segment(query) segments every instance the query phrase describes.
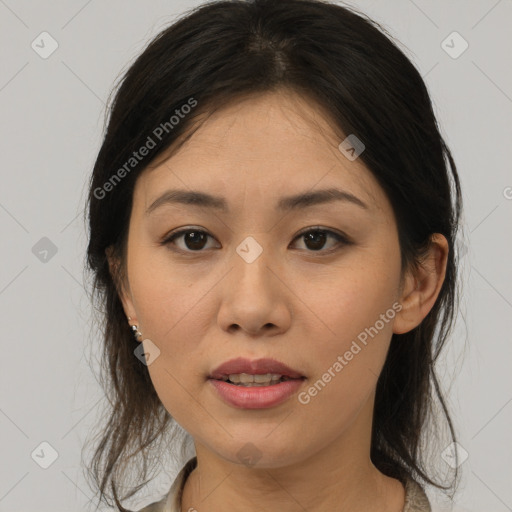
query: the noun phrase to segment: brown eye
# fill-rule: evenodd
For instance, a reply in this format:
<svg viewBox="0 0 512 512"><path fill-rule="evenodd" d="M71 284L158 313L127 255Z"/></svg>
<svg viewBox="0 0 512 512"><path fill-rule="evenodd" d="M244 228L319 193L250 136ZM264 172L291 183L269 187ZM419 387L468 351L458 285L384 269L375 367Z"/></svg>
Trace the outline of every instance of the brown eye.
<svg viewBox="0 0 512 512"><path fill-rule="evenodd" d="M297 240L302 238L308 251L317 252L330 252L335 249L340 245L349 245L350 243L346 237L330 230L325 229L315 228L304 231L297 236L296 239ZM327 250L323 250L329 238L333 239L337 242Z"/></svg>
<svg viewBox="0 0 512 512"><path fill-rule="evenodd" d="M190 229L184 229L174 233L167 237L162 243L164 245L177 245L178 249L187 252L199 252L205 248L208 238L212 238L209 234L202 230L194 229L188 228ZM182 246L175 243L175 240L182 238Z"/></svg>
<svg viewBox="0 0 512 512"><path fill-rule="evenodd" d="M336 250L341 246L346 245L351 245L350 240L345 236L328 229L315 228L311 228L297 235L296 240L303 239L307 252L311 252L330 253ZM170 234L162 241L162 245L169 246L173 250L186 253L199 252L212 247L207 247L208 239L213 237L203 230L191 228L185 228ZM334 244L331 243L331 247L325 248L328 243L329 239L334 240Z"/></svg>

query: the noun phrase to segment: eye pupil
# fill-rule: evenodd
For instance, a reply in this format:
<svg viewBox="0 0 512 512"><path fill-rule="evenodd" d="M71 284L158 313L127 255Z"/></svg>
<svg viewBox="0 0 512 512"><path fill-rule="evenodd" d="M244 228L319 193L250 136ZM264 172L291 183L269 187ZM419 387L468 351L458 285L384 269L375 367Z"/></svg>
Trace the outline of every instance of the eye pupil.
<svg viewBox="0 0 512 512"><path fill-rule="evenodd" d="M324 245L326 240L326 236L325 232L319 231L311 231L304 235L306 240L306 244L309 248L313 250L317 250L321 249ZM309 240L313 242L313 247L309 246L308 244Z"/></svg>
<svg viewBox="0 0 512 512"><path fill-rule="evenodd" d="M188 249L201 249L204 245L204 243L206 239L205 233L196 231L190 231L185 234L185 243ZM199 242L199 246L196 246L197 242L198 244L197 238L198 236L201 240ZM190 246L190 243L192 243L192 246Z"/></svg>

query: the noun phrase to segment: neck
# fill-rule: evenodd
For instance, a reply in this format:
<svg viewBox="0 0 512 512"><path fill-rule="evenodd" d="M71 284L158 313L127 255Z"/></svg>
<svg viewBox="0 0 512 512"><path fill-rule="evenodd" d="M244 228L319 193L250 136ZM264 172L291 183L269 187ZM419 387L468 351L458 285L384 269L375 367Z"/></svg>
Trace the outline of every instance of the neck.
<svg viewBox="0 0 512 512"><path fill-rule="evenodd" d="M197 466L186 481L182 498L181 512L192 510L204 512L217 512L232 509L253 512L264 510L278 510L282 512L296 512L304 509L310 512L323 512L330 510L345 512L397 512L403 510L405 497L404 487L400 482L381 473L371 462L369 442L371 431L364 432L364 426L368 424L363 412L355 420L349 430L319 451L303 457L304 450L298 451L294 458L289 456L286 464L264 453L254 466L245 465L237 461L236 454L231 461L224 458L196 441ZM368 408L371 415L371 403Z"/></svg>

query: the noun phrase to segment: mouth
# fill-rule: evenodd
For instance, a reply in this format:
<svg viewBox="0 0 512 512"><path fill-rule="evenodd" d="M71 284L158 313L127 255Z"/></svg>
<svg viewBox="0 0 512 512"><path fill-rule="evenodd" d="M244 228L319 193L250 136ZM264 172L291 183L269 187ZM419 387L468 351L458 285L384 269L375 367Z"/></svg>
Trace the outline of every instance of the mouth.
<svg viewBox="0 0 512 512"><path fill-rule="evenodd" d="M306 377L299 371L293 369L281 362L271 358L265 358L253 360L240 357L225 362L212 371L208 379L223 381L237 386L254 387L272 386L290 380L304 380Z"/></svg>
<svg viewBox="0 0 512 512"><path fill-rule="evenodd" d="M292 378L278 374L242 374L231 374L217 378L209 378L208 380L211 384L213 389L218 397L228 405L238 409L265 409L279 406L287 401L301 389L307 377ZM261 382L255 382L255 378L266 379Z"/></svg>
<svg viewBox="0 0 512 512"><path fill-rule="evenodd" d="M267 373L269 374L253 374L241 373L239 374L222 375L220 378L212 379L226 382L237 386L246 387L262 387L274 385L291 380L304 380L305 377L294 378L284 375Z"/></svg>

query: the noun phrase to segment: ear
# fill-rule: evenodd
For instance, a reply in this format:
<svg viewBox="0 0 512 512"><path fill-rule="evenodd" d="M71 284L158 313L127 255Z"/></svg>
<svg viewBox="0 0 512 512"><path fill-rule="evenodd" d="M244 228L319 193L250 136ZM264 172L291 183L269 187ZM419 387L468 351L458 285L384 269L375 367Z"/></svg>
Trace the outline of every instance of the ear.
<svg viewBox="0 0 512 512"><path fill-rule="evenodd" d="M126 317L130 319L129 321L130 325L138 325L137 315L134 307L128 281L121 271L121 263L118 256L115 253L113 246L108 246L105 251L109 267L109 271L115 284L120 300L121 300Z"/></svg>
<svg viewBox="0 0 512 512"><path fill-rule="evenodd" d="M410 331L420 324L435 304L445 278L449 246L445 237L438 233L434 233L431 238L431 244L428 254L419 267L413 271L407 273L401 295L400 301L402 308L395 317L393 328L394 334L402 334Z"/></svg>

